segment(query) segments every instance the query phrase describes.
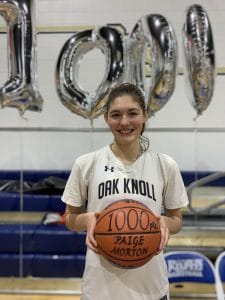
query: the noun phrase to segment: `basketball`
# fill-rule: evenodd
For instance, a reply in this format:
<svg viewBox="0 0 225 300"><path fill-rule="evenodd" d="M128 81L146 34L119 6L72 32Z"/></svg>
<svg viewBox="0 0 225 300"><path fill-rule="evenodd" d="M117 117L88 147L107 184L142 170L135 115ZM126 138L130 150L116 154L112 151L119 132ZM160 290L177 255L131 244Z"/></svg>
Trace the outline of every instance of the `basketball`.
<svg viewBox="0 0 225 300"><path fill-rule="evenodd" d="M148 262L155 254L158 250L161 238L160 228L158 219L148 207L138 201L130 200L120 200L111 204L104 209L97 220L95 231L95 236L100 254L106 259L113 264L123 268L136 268L141 266Z"/></svg>

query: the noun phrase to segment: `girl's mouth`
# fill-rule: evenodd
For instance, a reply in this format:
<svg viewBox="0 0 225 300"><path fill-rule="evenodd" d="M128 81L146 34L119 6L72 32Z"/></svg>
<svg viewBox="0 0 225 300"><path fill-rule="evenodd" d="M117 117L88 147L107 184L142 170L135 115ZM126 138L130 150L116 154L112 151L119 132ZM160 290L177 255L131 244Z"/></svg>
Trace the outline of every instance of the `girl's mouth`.
<svg viewBox="0 0 225 300"><path fill-rule="evenodd" d="M118 130L119 133L123 135L127 135L133 132L133 129L128 129L126 130Z"/></svg>

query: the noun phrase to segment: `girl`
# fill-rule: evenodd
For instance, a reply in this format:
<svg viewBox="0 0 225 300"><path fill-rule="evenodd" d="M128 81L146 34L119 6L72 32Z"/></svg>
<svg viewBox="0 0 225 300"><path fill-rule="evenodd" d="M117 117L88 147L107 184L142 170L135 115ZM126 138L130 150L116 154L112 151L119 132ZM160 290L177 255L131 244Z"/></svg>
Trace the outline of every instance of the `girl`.
<svg viewBox="0 0 225 300"><path fill-rule="evenodd" d="M117 300L121 299L128 300L156 300L169 299L169 288L166 265L162 251L167 244L171 234L175 234L181 229L182 221L181 208L187 205L188 201L185 188L176 162L170 157L164 154L150 152L149 141L142 134L148 117L143 94L135 85L128 83L123 83L111 89L106 106L104 117L114 137L112 144L108 145L97 151L80 156L75 162L68 180L61 200L66 203L66 226L73 231L87 231L86 239L87 249L85 269L82 282L82 300ZM97 218L101 210L112 202L126 198L139 201L148 206L159 218L161 230L161 242L157 254L143 266L133 269L123 269L113 265L98 254L97 244L94 238L94 230ZM147 195L138 193L137 188L132 194L132 186L124 188L124 178L133 179L144 182L148 187ZM128 181L132 185L132 180Z"/></svg>

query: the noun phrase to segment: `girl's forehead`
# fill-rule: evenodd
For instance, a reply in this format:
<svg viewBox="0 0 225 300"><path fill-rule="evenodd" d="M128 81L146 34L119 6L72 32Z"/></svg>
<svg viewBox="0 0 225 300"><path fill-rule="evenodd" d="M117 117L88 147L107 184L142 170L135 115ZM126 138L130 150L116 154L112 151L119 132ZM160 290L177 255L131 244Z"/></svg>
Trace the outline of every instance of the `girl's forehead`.
<svg viewBox="0 0 225 300"><path fill-rule="evenodd" d="M128 95L122 95L124 96L120 96L114 99L111 103L109 109L111 110L112 108L119 107L127 107L128 105L135 108L140 108L140 103L139 105L138 101L134 100L132 96Z"/></svg>

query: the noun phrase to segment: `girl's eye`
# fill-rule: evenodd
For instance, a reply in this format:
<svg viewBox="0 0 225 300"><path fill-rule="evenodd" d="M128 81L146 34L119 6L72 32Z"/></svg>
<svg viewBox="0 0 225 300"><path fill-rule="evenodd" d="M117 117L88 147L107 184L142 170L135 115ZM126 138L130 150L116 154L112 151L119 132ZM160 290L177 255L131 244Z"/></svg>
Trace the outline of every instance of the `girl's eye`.
<svg viewBox="0 0 225 300"><path fill-rule="evenodd" d="M120 116L119 114L112 114L111 116L112 118L116 118Z"/></svg>
<svg viewBox="0 0 225 300"><path fill-rule="evenodd" d="M130 112L129 115L134 116L138 115L138 113L136 112Z"/></svg>

